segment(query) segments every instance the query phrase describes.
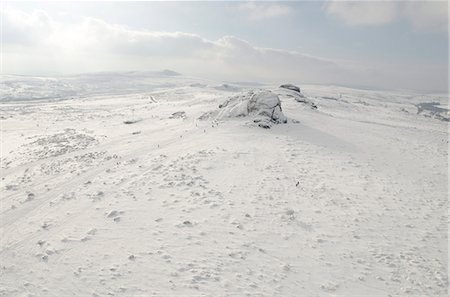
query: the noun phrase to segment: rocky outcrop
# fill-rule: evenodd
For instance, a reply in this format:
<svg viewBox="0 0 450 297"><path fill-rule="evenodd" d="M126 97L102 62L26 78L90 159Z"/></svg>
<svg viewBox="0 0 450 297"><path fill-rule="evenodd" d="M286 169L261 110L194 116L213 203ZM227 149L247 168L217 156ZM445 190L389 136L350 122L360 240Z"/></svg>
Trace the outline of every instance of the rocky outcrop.
<svg viewBox="0 0 450 297"><path fill-rule="evenodd" d="M286 123L287 119L282 111L281 102L278 96L274 93L268 90L254 91L253 90L245 93L230 97L224 103L219 106L220 111L217 117L219 119L241 117L247 117L251 118L252 122L258 124L258 126L265 128L269 128L274 124Z"/></svg>

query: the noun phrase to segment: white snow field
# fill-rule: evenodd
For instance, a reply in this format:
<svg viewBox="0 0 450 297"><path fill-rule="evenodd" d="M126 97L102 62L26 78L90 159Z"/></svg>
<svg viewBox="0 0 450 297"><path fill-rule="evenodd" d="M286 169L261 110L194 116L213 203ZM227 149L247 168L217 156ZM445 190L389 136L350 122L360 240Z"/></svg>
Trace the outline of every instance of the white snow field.
<svg viewBox="0 0 450 297"><path fill-rule="evenodd" d="M332 86L300 85L302 96L271 85L222 83L165 72L105 73L55 78L3 76L1 92L2 141L1 172L1 263L0 296L415 296L447 296L448 284L447 180L448 112L445 94L417 94L406 92L368 91ZM245 105L250 94L262 94L261 104ZM222 105L230 100L240 111Z"/></svg>

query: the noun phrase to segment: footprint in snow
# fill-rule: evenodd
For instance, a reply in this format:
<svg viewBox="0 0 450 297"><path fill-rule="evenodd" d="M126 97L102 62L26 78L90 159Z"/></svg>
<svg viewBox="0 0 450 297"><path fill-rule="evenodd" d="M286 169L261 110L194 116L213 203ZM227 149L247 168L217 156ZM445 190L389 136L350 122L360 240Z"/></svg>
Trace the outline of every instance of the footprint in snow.
<svg viewBox="0 0 450 297"><path fill-rule="evenodd" d="M324 290L329 292L333 292L337 290L339 286L339 285L332 282L327 282L323 284L322 283L321 288Z"/></svg>
<svg viewBox="0 0 450 297"><path fill-rule="evenodd" d="M121 219L120 215L124 214L124 211L120 211L114 210L110 212L107 216L107 218L112 218L115 222L119 222Z"/></svg>
<svg viewBox="0 0 450 297"><path fill-rule="evenodd" d="M180 228L183 227L193 227L194 224L188 220L187 220L182 223L175 225Z"/></svg>
<svg viewBox="0 0 450 297"><path fill-rule="evenodd" d="M35 196L35 194L33 193L28 193L27 197L24 202L28 202L34 200Z"/></svg>

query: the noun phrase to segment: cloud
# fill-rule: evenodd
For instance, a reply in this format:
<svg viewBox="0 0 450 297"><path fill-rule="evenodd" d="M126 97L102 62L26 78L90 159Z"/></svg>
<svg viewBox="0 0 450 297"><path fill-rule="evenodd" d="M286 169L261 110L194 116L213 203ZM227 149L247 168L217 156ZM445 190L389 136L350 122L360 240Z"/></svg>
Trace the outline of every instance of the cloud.
<svg viewBox="0 0 450 297"><path fill-rule="evenodd" d="M325 10L327 14L333 16L349 25L383 25L391 22L396 18L398 6L396 2L364 2L330 1L325 4Z"/></svg>
<svg viewBox="0 0 450 297"><path fill-rule="evenodd" d="M133 30L122 26L109 24L97 19L89 18L84 21L76 34L78 42L86 49L90 51L95 50L108 51L119 54L127 55L150 56L185 56L194 54L198 50L202 50L212 46L211 42L204 39L197 35L188 33L178 32L156 32L140 30Z"/></svg>
<svg viewBox="0 0 450 297"><path fill-rule="evenodd" d="M420 31L439 32L445 32L448 28L448 2L444 1L438 2L439 1L431 2L421 1L423 2L409 2L403 4L403 13L416 30Z"/></svg>
<svg viewBox="0 0 450 297"><path fill-rule="evenodd" d="M327 14L351 26L379 26L388 24L399 20L404 19L411 24L413 28L419 31L432 32L446 31L448 27L448 17L447 13L448 5L447 1L414 1L394 2L362 1L358 2L350 1L329 1L324 5L324 9Z"/></svg>
<svg viewBox="0 0 450 297"><path fill-rule="evenodd" d="M307 55L294 51L257 47L246 41L233 36L225 36L214 43L214 47L208 53L209 60L216 63L220 62L235 70L229 73L234 76L238 73L245 77L250 77L254 79L266 81L272 81L290 80L315 82L332 83L340 75L351 72L351 69L338 64L332 61Z"/></svg>
<svg viewBox="0 0 450 297"><path fill-rule="evenodd" d="M250 20L260 20L274 18L287 15L291 13L292 11L290 7L285 5L280 4L264 3L258 3L254 1L250 1L239 5L238 10L247 14Z"/></svg>
<svg viewBox="0 0 450 297"><path fill-rule="evenodd" d="M55 24L46 12L41 10L36 10L32 13L28 14L18 10L8 9L4 9L2 12L3 32L2 30L3 42L7 43L22 44L26 44L31 45L40 42L48 37L53 32Z"/></svg>
<svg viewBox="0 0 450 297"><path fill-rule="evenodd" d="M359 65L353 62L337 61L306 55L297 51L290 51L281 49L258 47L243 39L233 36L224 36L216 40L209 40L196 34L181 32L159 32L134 29L92 18L86 18L82 22L72 24L56 22L45 13L39 11L28 14L22 12L12 11L4 20L4 42L3 47L4 63L3 67L4 73L39 75L66 74L99 71L114 71L160 69L173 69L188 75L207 77L212 79L238 81L255 81L277 83L285 82L357 85L420 89L446 89L446 65L425 66L403 65Z"/></svg>
<svg viewBox="0 0 450 297"><path fill-rule="evenodd" d="M330 82L329 77L341 71L340 67L331 61L305 55L297 52L257 47L246 41L233 36L225 36L215 41L209 40L195 34L180 32L158 32L133 29L92 18L86 18L83 22L76 24L64 24L55 22L45 15L44 22L53 24L42 31L43 25L36 26L26 25L26 30L20 29L25 26L18 21L11 22L7 20L7 30L15 33L23 31L23 36L31 37L5 41L5 51L11 58L15 57L15 69L21 70L37 65L42 68L42 62L38 64L30 59L48 60L52 67L59 68L61 72L68 69L82 72L104 70L99 68L154 67L173 68L190 73L210 76L213 70L216 77L231 79L255 79L259 80L284 79L291 77L298 79L318 80ZM12 11L12 14L20 14L25 23L36 19L35 15ZM32 36L34 39L33 43L27 42ZM22 47L19 51L16 47L19 43ZM51 61L45 56L52 56ZM332 75L323 73L325 70Z"/></svg>

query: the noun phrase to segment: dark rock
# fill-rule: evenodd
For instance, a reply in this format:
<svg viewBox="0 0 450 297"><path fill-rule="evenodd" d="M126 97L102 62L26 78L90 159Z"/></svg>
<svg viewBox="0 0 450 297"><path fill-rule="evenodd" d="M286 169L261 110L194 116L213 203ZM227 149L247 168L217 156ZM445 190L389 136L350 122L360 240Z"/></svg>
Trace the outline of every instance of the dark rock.
<svg viewBox="0 0 450 297"><path fill-rule="evenodd" d="M296 92L301 93L301 91L299 87L292 84L283 84L279 87L281 88L288 89Z"/></svg>

